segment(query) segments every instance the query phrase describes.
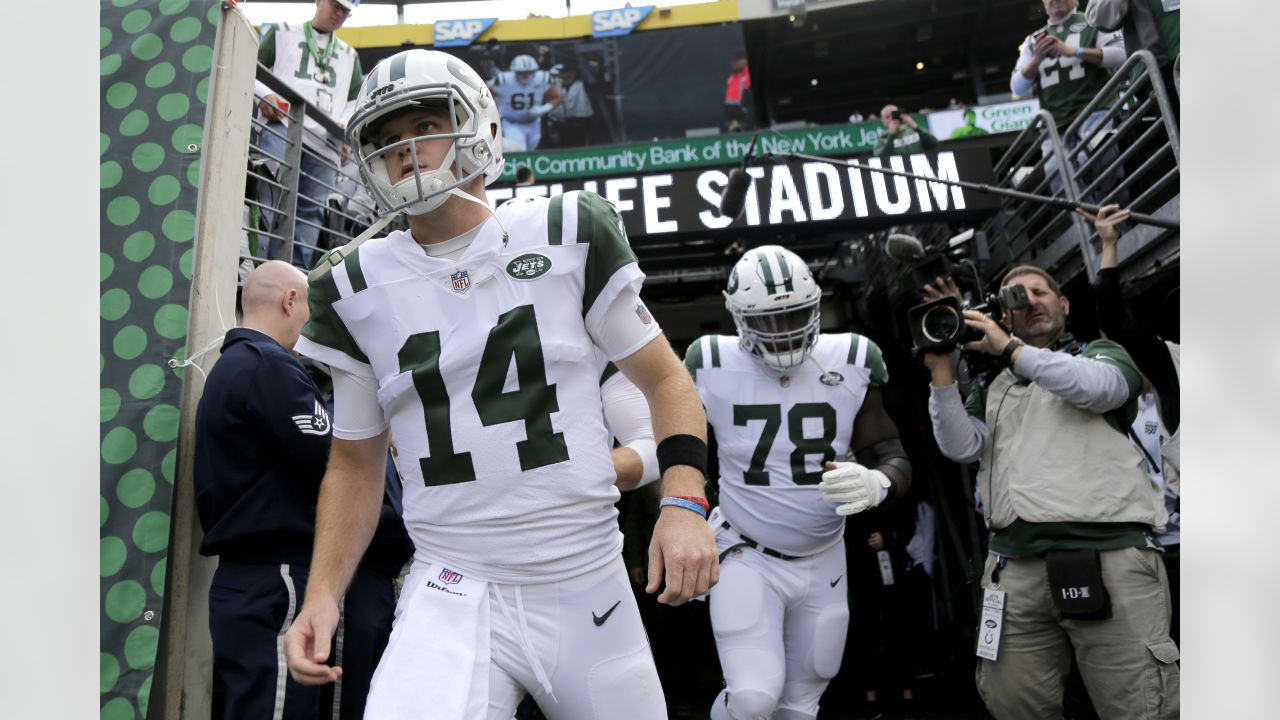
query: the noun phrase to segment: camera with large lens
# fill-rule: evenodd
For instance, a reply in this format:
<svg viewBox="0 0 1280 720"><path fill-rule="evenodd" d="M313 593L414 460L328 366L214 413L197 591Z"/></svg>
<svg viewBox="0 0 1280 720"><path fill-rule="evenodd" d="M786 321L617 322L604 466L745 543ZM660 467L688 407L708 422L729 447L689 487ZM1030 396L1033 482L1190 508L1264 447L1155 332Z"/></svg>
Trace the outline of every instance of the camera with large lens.
<svg viewBox="0 0 1280 720"><path fill-rule="evenodd" d="M964 307L960 298L949 295L908 309L908 322L914 346L915 352L949 353L956 345L983 339L982 333L967 326L963 314ZM1008 311L1028 307L1030 303L1024 286L1015 284L1001 287L997 293L987 297L985 302L968 309L988 315L997 321Z"/></svg>

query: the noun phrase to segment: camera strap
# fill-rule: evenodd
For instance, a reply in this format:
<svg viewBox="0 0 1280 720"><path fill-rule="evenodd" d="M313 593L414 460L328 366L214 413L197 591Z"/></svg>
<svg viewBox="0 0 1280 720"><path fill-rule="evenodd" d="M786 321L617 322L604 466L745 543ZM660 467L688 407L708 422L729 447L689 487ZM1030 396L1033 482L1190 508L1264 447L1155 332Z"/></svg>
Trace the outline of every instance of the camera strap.
<svg viewBox="0 0 1280 720"><path fill-rule="evenodd" d="M1049 550L1045 555L1047 573L1053 599L1064 619L1091 620L1109 619L1112 615L1109 594L1103 582L1100 554L1099 550L1083 549L1079 550Z"/></svg>

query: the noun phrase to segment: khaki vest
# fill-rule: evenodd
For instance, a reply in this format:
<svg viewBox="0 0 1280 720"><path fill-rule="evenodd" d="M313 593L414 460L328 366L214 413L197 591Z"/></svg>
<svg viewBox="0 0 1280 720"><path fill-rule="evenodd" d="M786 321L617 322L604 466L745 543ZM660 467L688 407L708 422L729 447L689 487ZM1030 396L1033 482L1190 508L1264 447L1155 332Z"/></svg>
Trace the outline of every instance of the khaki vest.
<svg viewBox="0 0 1280 720"><path fill-rule="evenodd" d="M1002 530L1018 518L1030 522L1139 522L1161 532L1167 520L1160 488L1146 472L1142 456L1125 435L1112 428L1100 414L1084 410L1032 383L1021 384L1011 370L1005 370L991 383L986 396L986 423L992 437L981 458L980 489L989 526Z"/></svg>

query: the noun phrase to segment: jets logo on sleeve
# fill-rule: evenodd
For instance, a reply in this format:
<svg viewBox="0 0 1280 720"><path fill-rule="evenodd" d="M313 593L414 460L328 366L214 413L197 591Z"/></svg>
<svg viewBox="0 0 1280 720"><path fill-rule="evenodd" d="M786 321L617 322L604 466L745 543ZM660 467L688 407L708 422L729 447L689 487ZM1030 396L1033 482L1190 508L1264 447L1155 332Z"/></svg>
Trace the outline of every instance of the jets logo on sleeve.
<svg viewBox="0 0 1280 720"><path fill-rule="evenodd" d="M323 436L328 434L330 429L330 420L325 408L321 402L317 399L313 412L309 414L292 415L292 419L302 434L308 435Z"/></svg>

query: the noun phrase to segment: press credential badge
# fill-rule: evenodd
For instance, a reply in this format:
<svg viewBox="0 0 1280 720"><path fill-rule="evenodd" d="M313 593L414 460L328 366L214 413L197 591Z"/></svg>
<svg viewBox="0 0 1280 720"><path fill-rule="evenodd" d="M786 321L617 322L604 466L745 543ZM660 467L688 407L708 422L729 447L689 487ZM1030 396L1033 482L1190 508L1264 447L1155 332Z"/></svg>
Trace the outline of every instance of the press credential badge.
<svg viewBox="0 0 1280 720"><path fill-rule="evenodd" d="M1003 616L1006 599L1006 592L992 588L984 589L983 600L983 606L977 635L978 639L976 650L976 656L993 661L997 660L1000 640L1003 624Z"/></svg>

